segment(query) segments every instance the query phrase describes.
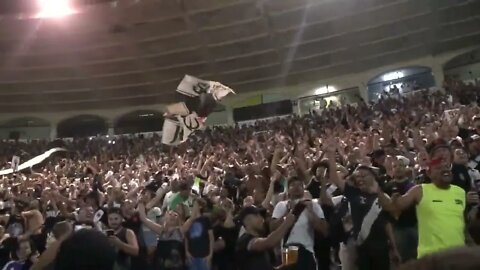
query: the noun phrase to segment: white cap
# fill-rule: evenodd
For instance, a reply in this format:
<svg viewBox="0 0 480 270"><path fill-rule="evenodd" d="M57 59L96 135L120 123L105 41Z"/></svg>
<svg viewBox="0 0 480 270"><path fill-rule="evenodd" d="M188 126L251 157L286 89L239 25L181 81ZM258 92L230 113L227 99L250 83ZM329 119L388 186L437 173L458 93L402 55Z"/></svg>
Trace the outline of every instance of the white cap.
<svg viewBox="0 0 480 270"><path fill-rule="evenodd" d="M403 164L403 165L408 167L409 165L410 167L410 160L404 156L400 155L396 156L397 160L401 161Z"/></svg>

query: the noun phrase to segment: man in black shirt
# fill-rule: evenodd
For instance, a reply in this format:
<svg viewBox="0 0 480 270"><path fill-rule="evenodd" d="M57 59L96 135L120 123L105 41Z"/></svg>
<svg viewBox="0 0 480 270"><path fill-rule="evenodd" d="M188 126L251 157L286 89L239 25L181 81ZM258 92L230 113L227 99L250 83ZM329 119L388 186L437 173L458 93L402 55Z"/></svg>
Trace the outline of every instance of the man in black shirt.
<svg viewBox="0 0 480 270"><path fill-rule="evenodd" d="M286 215L283 222L278 228L265 238L261 237L264 226L264 220L257 208L253 206L243 208L238 216L243 225L246 232L238 239L236 247L236 253L238 269L241 270L251 270L255 269L268 270L273 270L274 268L270 259L269 251L279 244L287 232L290 227L292 227L296 220L295 216L290 213Z"/></svg>
<svg viewBox="0 0 480 270"><path fill-rule="evenodd" d="M343 191L345 196L350 204L353 227L353 236L356 242L358 259L357 264L359 270L364 270L379 269L386 270L390 269L389 250L398 258L398 253L393 235L393 230L389 220L389 215L380 207L377 196L374 188L378 188L378 177L377 168L361 165L354 171L350 182L340 178L336 170L336 146L332 140L327 146L327 156L329 160L329 177L330 181Z"/></svg>
<svg viewBox="0 0 480 270"><path fill-rule="evenodd" d="M186 235L186 243L187 258L189 261L190 269L201 270L210 270L213 253L214 237L212 225L210 219L206 216L202 214L207 205L206 201L202 199L196 199L192 211L192 217L196 217L193 221Z"/></svg>
<svg viewBox="0 0 480 270"><path fill-rule="evenodd" d="M402 260L405 262L411 260L417 259L417 253L418 237L416 212L415 207L411 207L406 211L402 212L398 217L394 224L394 231L396 243ZM409 160L402 156L397 156L393 161L392 165L393 175L393 179L386 185L385 192L390 196L404 195L412 188L416 185L412 179L408 169Z"/></svg>

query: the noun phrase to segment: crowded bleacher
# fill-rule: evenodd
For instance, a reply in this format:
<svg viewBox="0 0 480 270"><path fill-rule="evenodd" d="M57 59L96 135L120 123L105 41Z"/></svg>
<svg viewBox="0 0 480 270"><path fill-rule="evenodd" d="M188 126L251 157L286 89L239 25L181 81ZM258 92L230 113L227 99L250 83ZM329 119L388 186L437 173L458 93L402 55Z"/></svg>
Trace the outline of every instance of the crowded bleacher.
<svg viewBox="0 0 480 270"><path fill-rule="evenodd" d="M0 270L453 270L480 270L480 262L480 1L476 0L434 1L420 0L323 0L0 0Z"/></svg>
<svg viewBox="0 0 480 270"><path fill-rule="evenodd" d="M444 90L437 92L419 91L406 97L396 93L383 96L375 103L339 104L305 115L260 121L248 126L210 127L192 134L186 142L175 147L161 145L161 134L148 138L133 135L113 138L99 137L68 140L22 142L2 141L0 150L3 168L10 168L12 154L26 160L44 152L54 145L67 149L30 168L3 176L1 194L0 260L3 269L219 269L343 269L393 269L445 250L473 245L480 242L480 216L478 212L480 181L478 156L480 152L480 109L477 104L479 87L455 82L446 82Z"/></svg>

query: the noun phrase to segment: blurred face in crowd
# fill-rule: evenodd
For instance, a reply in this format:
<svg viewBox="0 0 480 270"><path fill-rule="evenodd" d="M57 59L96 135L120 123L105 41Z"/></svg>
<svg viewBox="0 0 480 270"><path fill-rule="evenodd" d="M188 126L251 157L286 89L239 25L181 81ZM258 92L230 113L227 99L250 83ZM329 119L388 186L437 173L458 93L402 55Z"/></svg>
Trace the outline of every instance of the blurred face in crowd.
<svg viewBox="0 0 480 270"><path fill-rule="evenodd" d="M370 170L366 169L357 169L353 174L356 187L360 189L362 191L366 193L373 184L375 180L376 181L375 177Z"/></svg>
<svg viewBox="0 0 480 270"><path fill-rule="evenodd" d="M407 177L407 168L402 161L397 159L393 159L392 161L392 165L393 177L396 179L402 179L406 177Z"/></svg>
<svg viewBox="0 0 480 270"><path fill-rule="evenodd" d="M255 231L255 232L259 233L259 234L263 232L264 228L264 220L262 216L258 214L254 215L253 214L245 217L244 221L245 227L249 230Z"/></svg>
<svg viewBox="0 0 480 270"><path fill-rule="evenodd" d="M31 249L30 242L28 241L21 241L19 244L18 251L17 249L16 253L20 261L24 261L28 259L28 258L31 253Z"/></svg>
<svg viewBox="0 0 480 270"><path fill-rule="evenodd" d="M432 159L430 167L428 173L429 178L432 179L433 183L440 187L447 186L451 183L452 180L451 163L441 159Z"/></svg>
<svg viewBox="0 0 480 270"><path fill-rule="evenodd" d="M294 180L296 181L290 181L288 185L288 193L291 199L299 199L303 198L304 194L304 185L303 181L299 180Z"/></svg>
<svg viewBox="0 0 480 270"><path fill-rule="evenodd" d="M254 204L254 200L252 196L246 196L248 197L244 198L243 203L243 207L247 207L255 205Z"/></svg>
<svg viewBox="0 0 480 270"><path fill-rule="evenodd" d="M388 172L394 171L393 170L393 163L395 159L393 156L387 155L389 156L386 156L384 164L383 164L387 171Z"/></svg>
<svg viewBox="0 0 480 270"><path fill-rule="evenodd" d="M121 228L123 219L121 215L118 213L109 213L108 216L108 222L109 228L114 229L112 230L116 230L120 228Z"/></svg>
<svg viewBox="0 0 480 270"><path fill-rule="evenodd" d="M121 207L122 213L124 217L130 217L134 214L135 210L135 206L133 202L130 200L125 200Z"/></svg>
<svg viewBox="0 0 480 270"><path fill-rule="evenodd" d="M430 157L431 160L442 160L442 162L444 162L448 164L451 164L452 162L452 155L449 148L445 147L441 147L443 148L436 149L432 154Z"/></svg>
<svg viewBox="0 0 480 270"><path fill-rule="evenodd" d="M179 204L176 206L175 213L179 214L178 215L180 220L183 221L186 219L186 206L183 204Z"/></svg>
<svg viewBox="0 0 480 270"><path fill-rule="evenodd" d="M417 154L417 162L420 167L424 168L428 166L428 162L429 158L428 153L424 151L422 151Z"/></svg>
<svg viewBox="0 0 480 270"><path fill-rule="evenodd" d="M468 160L468 155L466 151L465 150L461 148L457 148L454 152L454 163L458 164L465 165L467 164L469 159Z"/></svg>
<svg viewBox="0 0 480 270"><path fill-rule="evenodd" d="M94 211L92 207L90 206L83 206L79 211L78 218L80 222L84 222L91 221L89 222L93 221L94 215Z"/></svg>
<svg viewBox="0 0 480 270"><path fill-rule="evenodd" d="M165 217L165 225L170 228L175 227L180 225L180 219L179 214L173 211L169 211Z"/></svg>
<svg viewBox="0 0 480 270"><path fill-rule="evenodd" d="M98 206L97 202L94 198L88 197L86 199L86 204L94 209L98 208Z"/></svg>
<svg viewBox="0 0 480 270"><path fill-rule="evenodd" d="M361 154L360 153L360 149L357 147L356 146L348 156L348 161L352 164L353 164L357 163L360 158Z"/></svg>
<svg viewBox="0 0 480 270"><path fill-rule="evenodd" d="M265 198L266 195L264 191L263 193L263 190L259 188L255 188L253 194L253 196L254 204L257 205L261 204Z"/></svg>

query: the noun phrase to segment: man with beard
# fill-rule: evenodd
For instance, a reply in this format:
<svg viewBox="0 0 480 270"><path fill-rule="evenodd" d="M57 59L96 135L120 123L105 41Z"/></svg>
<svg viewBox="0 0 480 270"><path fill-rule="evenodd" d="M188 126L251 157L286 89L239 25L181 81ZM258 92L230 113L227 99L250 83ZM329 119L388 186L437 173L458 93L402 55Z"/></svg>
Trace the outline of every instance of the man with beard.
<svg viewBox="0 0 480 270"><path fill-rule="evenodd" d="M239 270L249 270L253 269L272 270L274 269L270 259L270 253L273 248L280 243L283 238L295 222L296 218L290 211L282 220L278 228L265 238L263 238L264 220L257 208L253 206L249 206L242 209L239 215L239 219L245 229L245 233L238 239L236 246L237 265Z"/></svg>
<svg viewBox="0 0 480 270"><path fill-rule="evenodd" d="M466 194L464 190L458 186L452 185L451 158L449 147L440 141L435 141L428 147L430 155L430 162L428 172L431 183L418 185L410 189L405 195L391 199L387 196L377 187L379 201L383 208L393 212L400 212L416 205L419 235L418 258L443 250L451 248L465 245L465 226L464 213L466 205Z"/></svg>
<svg viewBox="0 0 480 270"><path fill-rule="evenodd" d="M125 228L122 224L123 218L121 209L117 208L111 208L108 212L108 219L109 231L107 231L107 235L112 245L116 248L117 252L117 256L116 263L114 269L117 270L126 270L131 269L132 263L131 258L139 255L139 249L136 235L132 230Z"/></svg>
<svg viewBox="0 0 480 270"><path fill-rule="evenodd" d="M138 248L138 256L132 257L131 261L132 269L143 269L147 267L147 248L146 243L144 239L144 234L142 230L142 223L140 219L139 213L135 209L135 204L130 200L125 200L121 206L121 213L124 219L123 227L130 230L135 234L137 242Z"/></svg>

